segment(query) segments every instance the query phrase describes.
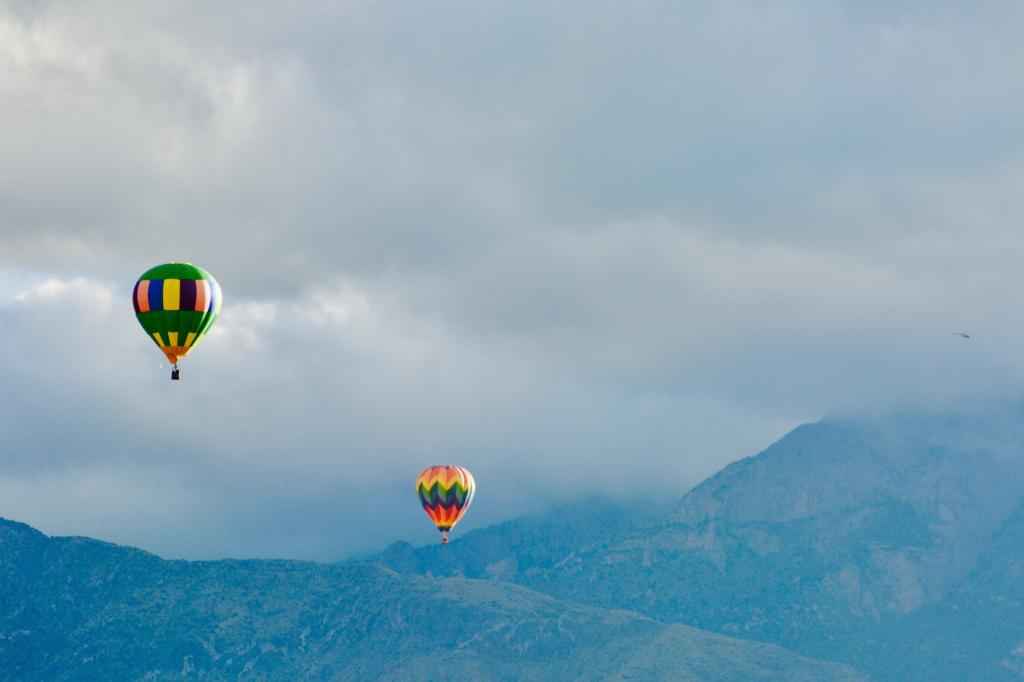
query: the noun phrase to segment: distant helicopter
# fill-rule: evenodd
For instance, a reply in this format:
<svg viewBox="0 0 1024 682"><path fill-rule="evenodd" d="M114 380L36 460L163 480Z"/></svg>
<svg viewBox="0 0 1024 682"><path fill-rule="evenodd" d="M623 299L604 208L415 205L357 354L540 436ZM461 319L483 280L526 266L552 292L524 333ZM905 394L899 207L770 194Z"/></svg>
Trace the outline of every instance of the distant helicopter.
<svg viewBox="0 0 1024 682"><path fill-rule="evenodd" d="M961 337L965 339L967 339L972 338L970 334L964 331L956 331L958 332L954 332L954 334Z"/></svg>

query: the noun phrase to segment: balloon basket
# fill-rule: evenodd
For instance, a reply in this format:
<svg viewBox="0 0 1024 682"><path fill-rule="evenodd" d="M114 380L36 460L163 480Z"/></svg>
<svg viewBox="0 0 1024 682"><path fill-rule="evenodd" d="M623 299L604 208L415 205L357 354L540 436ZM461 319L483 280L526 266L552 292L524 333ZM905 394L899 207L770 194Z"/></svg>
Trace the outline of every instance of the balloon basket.
<svg viewBox="0 0 1024 682"><path fill-rule="evenodd" d="M180 372L177 366L175 365L172 369L171 376L171 380L176 380L174 381L180 380Z"/></svg>

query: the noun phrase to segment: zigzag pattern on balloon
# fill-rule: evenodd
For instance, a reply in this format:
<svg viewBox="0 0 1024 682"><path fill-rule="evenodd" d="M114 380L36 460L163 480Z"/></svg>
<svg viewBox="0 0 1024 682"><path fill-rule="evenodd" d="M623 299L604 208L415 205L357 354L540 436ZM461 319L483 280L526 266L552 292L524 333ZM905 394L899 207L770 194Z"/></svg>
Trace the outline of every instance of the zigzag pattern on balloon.
<svg viewBox="0 0 1024 682"><path fill-rule="evenodd" d="M439 530L445 533L456 525L470 505L475 491L475 482L471 474L465 468L448 465L428 467L417 478L417 492L424 509Z"/></svg>
<svg viewBox="0 0 1024 682"><path fill-rule="evenodd" d="M464 505L469 495L469 490L460 482L454 482L451 486L447 488L440 482L435 482L431 485L418 485L418 493L422 502L426 505L434 505L441 504L446 506L450 506L454 505L460 508Z"/></svg>

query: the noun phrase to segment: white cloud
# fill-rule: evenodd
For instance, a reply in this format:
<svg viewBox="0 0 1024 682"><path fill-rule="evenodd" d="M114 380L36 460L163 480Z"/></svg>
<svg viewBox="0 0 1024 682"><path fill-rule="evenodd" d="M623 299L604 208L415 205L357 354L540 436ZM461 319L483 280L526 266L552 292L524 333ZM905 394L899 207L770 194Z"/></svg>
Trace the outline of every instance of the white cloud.
<svg viewBox="0 0 1024 682"><path fill-rule="evenodd" d="M81 305L100 306L107 310L113 303L113 287L108 284L99 283L82 277L78 277L68 280L52 277L19 292L13 294L13 302L20 304L29 304L64 300L72 305Z"/></svg>

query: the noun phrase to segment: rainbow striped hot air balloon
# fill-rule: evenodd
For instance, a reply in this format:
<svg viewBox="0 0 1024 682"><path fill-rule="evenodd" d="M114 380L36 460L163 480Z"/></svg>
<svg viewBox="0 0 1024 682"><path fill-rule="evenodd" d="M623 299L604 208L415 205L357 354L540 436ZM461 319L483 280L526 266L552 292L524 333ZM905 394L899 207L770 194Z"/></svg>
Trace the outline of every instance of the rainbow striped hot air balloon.
<svg viewBox="0 0 1024 682"><path fill-rule="evenodd" d="M442 544L448 544L447 534L461 519L470 505L475 493L475 480L466 468L450 465L440 465L426 468L419 475L417 482L417 492L424 509L442 535Z"/></svg>
<svg viewBox="0 0 1024 682"><path fill-rule="evenodd" d="M220 287L212 275L199 267L186 263L168 263L151 268L140 277L134 288L133 299L136 316L145 331L160 348L172 366L172 379L179 379L178 359L187 356L212 325L220 311L222 299Z"/></svg>

